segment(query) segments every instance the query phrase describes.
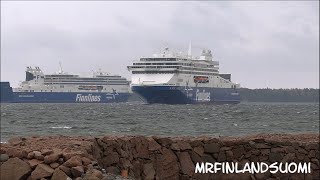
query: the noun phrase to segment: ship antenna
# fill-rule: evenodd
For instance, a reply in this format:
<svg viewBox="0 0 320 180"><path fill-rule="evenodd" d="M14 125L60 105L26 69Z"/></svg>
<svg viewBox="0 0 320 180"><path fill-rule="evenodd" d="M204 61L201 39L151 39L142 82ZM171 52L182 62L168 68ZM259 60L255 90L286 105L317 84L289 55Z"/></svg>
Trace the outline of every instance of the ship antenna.
<svg viewBox="0 0 320 180"><path fill-rule="evenodd" d="M62 66L62 64L60 60L59 63L59 74L62 74L63 73Z"/></svg>
<svg viewBox="0 0 320 180"><path fill-rule="evenodd" d="M190 59L192 55L191 52L191 40L189 43L188 56Z"/></svg>

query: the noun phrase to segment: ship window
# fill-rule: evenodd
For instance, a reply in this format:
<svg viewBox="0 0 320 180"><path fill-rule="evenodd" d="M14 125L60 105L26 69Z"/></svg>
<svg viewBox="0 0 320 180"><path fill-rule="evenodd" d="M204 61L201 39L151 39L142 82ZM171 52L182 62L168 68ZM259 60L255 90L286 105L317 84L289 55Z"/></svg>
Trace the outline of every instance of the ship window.
<svg viewBox="0 0 320 180"><path fill-rule="evenodd" d="M60 85L60 88L64 88L64 85Z"/></svg>

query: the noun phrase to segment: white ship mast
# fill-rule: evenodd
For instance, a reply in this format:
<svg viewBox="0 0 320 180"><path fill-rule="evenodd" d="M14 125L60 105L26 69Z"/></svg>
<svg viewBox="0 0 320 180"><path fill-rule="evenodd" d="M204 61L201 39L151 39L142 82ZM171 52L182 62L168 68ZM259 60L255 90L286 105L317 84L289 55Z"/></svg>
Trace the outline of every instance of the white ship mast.
<svg viewBox="0 0 320 180"><path fill-rule="evenodd" d="M189 43L188 56L190 58L192 58L192 54L191 47L192 43L191 45L191 40Z"/></svg>

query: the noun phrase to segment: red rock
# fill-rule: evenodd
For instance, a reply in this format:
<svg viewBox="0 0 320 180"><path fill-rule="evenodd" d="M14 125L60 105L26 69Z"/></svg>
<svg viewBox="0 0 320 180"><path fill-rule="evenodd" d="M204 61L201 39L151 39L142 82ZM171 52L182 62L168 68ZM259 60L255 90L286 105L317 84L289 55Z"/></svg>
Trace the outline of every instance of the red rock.
<svg viewBox="0 0 320 180"><path fill-rule="evenodd" d="M146 144L138 143L136 145L136 149L137 155L135 155L139 158L143 158L145 159L149 158L149 154L148 147Z"/></svg>
<svg viewBox="0 0 320 180"><path fill-rule="evenodd" d="M100 179L104 178L103 177L103 176L102 172L96 169L92 169L92 175Z"/></svg>
<svg viewBox="0 0 320 180"><path fill-rule="evenodd" d="M305 149L301 148L298 148L298 152L304 154L308 154L308 153Z"/></svg>
<svg viewBox="0 0 320 180"><path fill-rule="evenodd" d="M69 160L71 157L75 156L79 156L81 157L86 155L82 152L80 151L73 151L65 149L64 149L62 153L62 155L65 161Z"/></svg>
<svg viewBox="0 0 320 180"><path fill-rule="evenodd" d="M55 169L60 166L60 164L56 162L54 162L50 164L50 167L54 169Z"/></svg>
<svg viewBox="0 0 320 180"><path fill-rule="evenodd" d="M171 149L173 150L180 151L180 150L182 151L187 150L191 150L192 148L189 143L179 140L178 141L172 144L171 145Z"/></svg>
<svg viewBox="0 0 320 180"><path fill-rule="evenodd" d="M27 156L27 159L33 159L35 154L33 153L35 152L29 152Z"/></svg>
<svg viewBox="0 0 320 180"><path fill-rule="evenodd" d="M23 141L21 137L14 137L10 139L9 138L8 143L14 146L17 146L22 144L23 142Z"/></svg>
<svg viewBox="0 0 320 180"><path fill-rule="evenodd" d="M218 155L218 162L222 162L226 161L227 157L226 159L226 153L224 151L220 151Z"/></svg>
<svg viewBox="0 0 320 180"><path fill-rule="evenodd" d="M71 170L71 174L72 174L74 178L79 177L81 177L82 174L84 174L84 170L82 166L75 166L77 167L72 167Z"/></svg>
<svg viewBox="0 0 320 180"><path fill-rule="evenodd" d="M28 151L24 149L21 151L21 157L23 158L27 158L28 154Z"/></svg>
<svg viewBox="0 0 320 180"><path fill-rule="evenodd" d="M268 156L270 153L270 149L262 149L260 150L261 154L261 155L266 156Z"/></svg>
<svg viewBox="0 0 320 180"><path fill-rule="evenodd" d="M235 159L239 159L241 156L245 154L245 149L241 146L238 147L232 150L233 154L233 156Z"/></svg>
<svg viewBox="0 0 320 180"><path fill-rule="evenodd" d="M180 175L180 178L178 179L183 180L189 180L190 179L188 175Z"/></svg>
<svg viewBox="0 0 320 180"><path fill-rule="evenodd" d="M191 176L194 174L195 168L195 167L188 153L189 152L183 152L179 154L179 160L182 172L184 174Z"/></svg>
<svg viewBox="0 0 320 180"><path fill-rule="evenodd" d="M226 151L226 159L227 161L231 161L233 158L233 153L230 149L229 151Z"/></svg>
<svg viewBox="0 0 320 180"><path fill-rule="evenodd" d="M220 151L227 151L232 149L232 147L230 147L224 146L220 148Z"/></svg>
<svg viewBox="0 0 320 180"><path fill-rule="evenodd" d="M304 179L304 174L299 174L301 173L297 174L299 173L293 173L295 174L290 174L290 178L288 179L293 180L300 180Z"/></svg>
<svg viewBox="0 0 320 180"><path fill-rule="evenodd" d="M199 139L195 138L191 138L190 144L192 147L203 146L203 142Z"/></svg>
<svg viewBox="0 0 320 180"><path fill-rule="evenodd" d="M32 179L39 179L49 177L53 174L54 170L55 169L53 169L49 166L45 164L38 164L36 168L31 174Z"/></svg>
<svg viewBox="0 0 320 180"><path fill-rule="evenodd" d="M78 156L74 156L72 157L63 164L67 167L73 167L80 166L82 165L82 161L80 157Z"/></svg>
<svg viewBox="0 0 320 180"><path fill-rule="evenodd" d="M204 148L202 146L198 146L196 147L192 150L200 156L202 156L204 153Z"/></svg>
<svg viewBox="0 0 320 180"><path fill-rule="evenodd" d="M22 155L21 151L15 148L9 148L6 153L9 157L17 157L21 159L23 158Z"/></svg>
<svg viewBox="0 0 320 180"><path fill-rule="evenodd" d="M1 163L0 172L0 179L3 180L15 180L26 179L28 174L31 172L31 169L29 165L25 162L18 158L10 158L10 159L2 164Z"/></svg>
<svg viewBox="0 0 320 180"><path fill-rule="evenodd" d="M155 169L157 169L157 178L162 179L179 179L179 166L176 155L170 150L166 148L162 148L162 154L157 154L156 156L157 162L156 160L156 165Z"/></svg>
<svg viewBox="0 0 320 180"><path fill-rule="evenodd" d="M42 152L37 151L33 151L34 155L34 159L35 158L39 160L44 160L44 156L40 153Z"/></svg>
<svg viewBox="0 0 320 180"><path fill-rule="evenodd" d="M105 166L109 166L113 164L115 164L119 162L119 157L117 153L115 152L108 154L107 156L102 159L103 165Z"/></svg>
<svg viewBox="0 0 320 180"><path fill-rule="evenodd" d="M37 165L42 163L44 161L42 161L35 159L31 159L33 160L29 160L28 163L33 170Z"/></svg>
<svg viewBox="0 0 320 180"><path fill-rule="evenodd" d="M257 143L256 145L255 143L255 148L260 149L268 149L272 148L268 145L263 143Z"/></svg>
<svg viewBox="0 0 320 180"><path fill-rule="evenodd" d="M164 137L158 137L160 138L155 137L154 140L160 144L162 146L169 147L172 143L173 142L170 138Z"/></svg>
<svg viewBox="0 0 320 180"><path fill-rule="evenodd" d="M309 159L310 158L312 158L316 157L316 151L314 150L310 150L308 154Z"/></svg>
<svg viewBox="0 0 320 180"><path fill-rule="evenodd" d="M281 161L283 163L288 162L288 163L293 161L296 157L295 158L295 153L289 153L285 155Z"/></svg>
<svg viewBox="0 0 320 180"><path fill-rule="evenodd" d="M305 155L302 153L297 152L296 155L297 159L301 161L305 158Z"/></svg>
<svg viewBox="0 0 320 180"><path fill-rule="evenodd" d="M99 178L90 173L86 173L86 174L83 179L84 180L101 180ZM107 180L109 180L108 178Z"/></svg>
<svg viewBox="0 0 320 180"><path fill-rule="evenodd" d="M48 155L44 157L44 161L46 164L50 164L57 161L60 157L60 154L53 153L53 154Z"/></svg>
<svg viewBox="0 0 320 180"><path fill-rule="evenodd" d="M259 161L262 162L266 162L268 160L269 156L267 155L263 155L259 156Z"/></svg>
<svg viewBox="0 0 320 180"><path fill-rule="evenodd" d="M151 139L147 139L149 140L148 143L148 147L149 151L154 151L162 149L161 148L161 147L153 138L149 138Z"/></svg>
<svg viewBox="0 0 320 180"><path fill-rule="evenodd" d="M132 168L132 165L129 160L124 158L120 158L120 161L119 161L122 167L126 169Z"/></svg>
<svg viewBox="0 0 320 180"><path fill-rule="evenodd" d="M82 157L81 159L84 166L86 166L90 164L91 164L91 160L90 159L86 157Z"/></svg>
<svg viewBox="0 0 320 180"><path fill-rule="evenodd" d="M316 143L311 143L307 144L306 149L309 150L319 150L319 145L320 147L319 143L320 142Z"/></svg>
<svg viewBox="0 0 320 180"><path fill-rule="evenodd" d="M205 144L204 147L204 152L209 153L216 153L220 151L220 144L218 143L211 143L209 144Z"/></svg>
<svg viewBox="0 0 320 180"><path fill-rule="evenodd" d="M109 166L106 168L106 172L109 173L117 175L121 174L120 173L120 169L118 167L114 166Z"/></svg>
<svg viewBox="0 0 320 180"><path fill-rule="evenodd" d="M264 143L265 141L265 139L263 138L255 138L253 141L256 143Z"/></svg>
<svg viewBox="0 0 320 180"><path fill-rule="evenodd" d="M319 160L315 158L312 158L311 161L312 162L318 166L320 165Z"/></svg>
<svg viewBox="0 0 320 180"><path fill-rule="evenodd" d="M53 150L47 149L42 149L41 151L42 155L47 156L45 155L49 155L53 153Z"/></svg>
<svg viewBox="0 0 320 180"><path fill-rule="evenodd" d="M195 152L191 152L191 158L194 164L198 163L203 162L203 161L200 156L196 153Z"/></svg>
<svg viewBox="0 0 320 180"><path fill-rule="evenodd" d="M53 174L51 180L67 180L67 178L70 178L64 173L65 172L58 168L56 169L55 169Z"/></svg>
<svg viewBox="0 0 320 180"><path fill-rule="evenodd" d="M120 175L125 178L129 177L128 176L128 170L124 169L125 170L121 170L121 174Z"/></svg>
<svg viewBox="0 0 320 180"><path fill-rule="evenodd" d="M155 171L152 163L147 163L149 164L144 164L143 167L143 174L144 178L143 179L147 180L151 180L155 179Z"/></svg>
<svg viewBox="0 0 320 180"><path fill-rule="evenodd" d="M60 165L59 168L60 169L68 176L71 176L72 175L71 172L70 168L67 167L63 165Z"/></svg>
<svg viewBox="0 0 320 180"><path fill-rule="evenodd" d="M283 156L281 153L273 152L272 151L269 155L269 161L272 162L280 162L282 160Z"/></svg>

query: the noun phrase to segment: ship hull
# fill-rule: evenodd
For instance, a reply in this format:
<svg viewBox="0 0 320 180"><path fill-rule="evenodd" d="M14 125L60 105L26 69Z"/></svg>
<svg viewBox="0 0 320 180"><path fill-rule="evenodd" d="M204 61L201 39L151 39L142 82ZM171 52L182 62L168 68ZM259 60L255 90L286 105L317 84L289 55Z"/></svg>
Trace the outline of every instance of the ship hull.
<svg viewBox="0 0 320 180"><path fill-rule="evenodd" d="M72 92L13 92L13 97L11 102L14 103L108 103L127 102L130 95L129 93L119 93L115 94L107 93L102 93Z"/></svg>
<svg viewBox="0 0 320 180"><path fill-rule="evenodd" d="M8 103L12 101L13 97L13 92L9 82L0 82L0 89L1 87L0 92L1 96L0 97L0 102L3 103Z"/></svg>
<svg viewBox="0 0 320 180"><path fill-rule="evenodd" d="M133 92L137 93L140 96L149 104L157 103L166 104L186 104L205 103L228 104L235 104L240 103L240 96L237 89L227 88L219 88L197 87L187 87L189 88L178 86L132 86L131 88Z"/></svg>

